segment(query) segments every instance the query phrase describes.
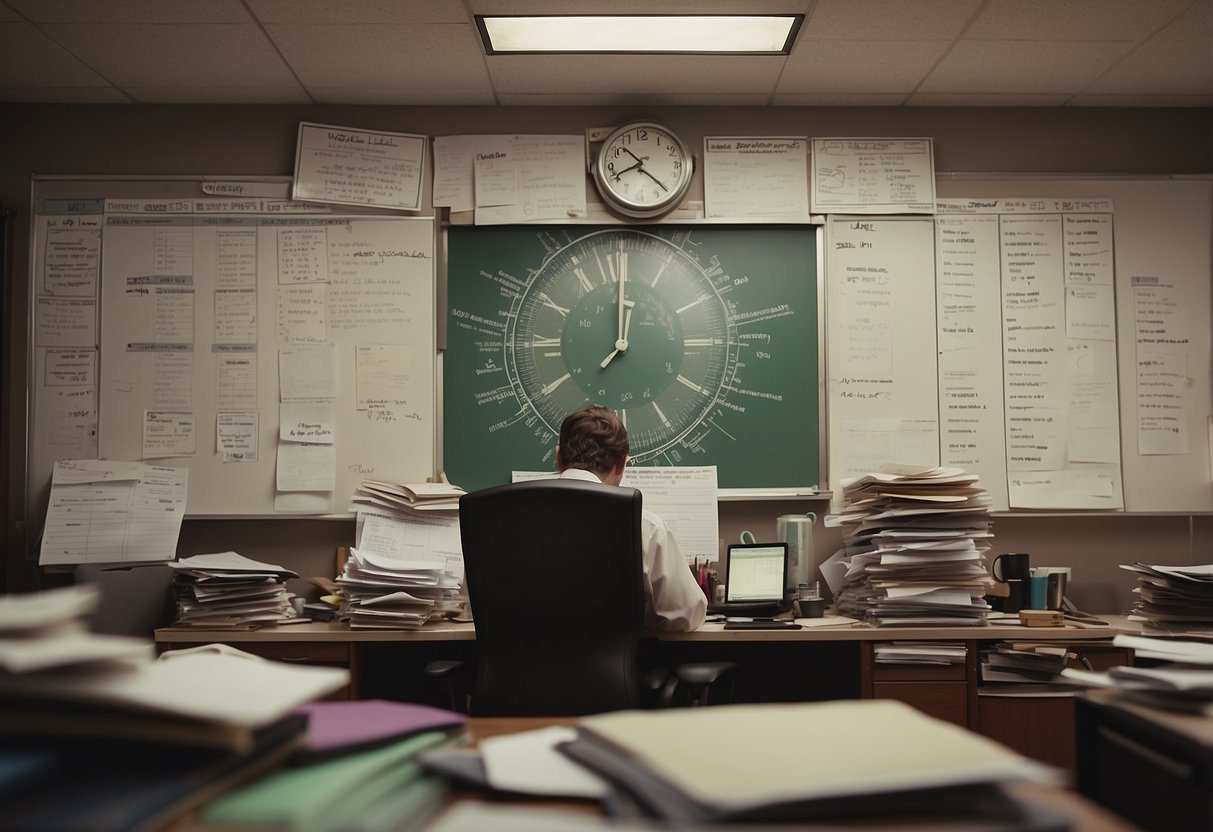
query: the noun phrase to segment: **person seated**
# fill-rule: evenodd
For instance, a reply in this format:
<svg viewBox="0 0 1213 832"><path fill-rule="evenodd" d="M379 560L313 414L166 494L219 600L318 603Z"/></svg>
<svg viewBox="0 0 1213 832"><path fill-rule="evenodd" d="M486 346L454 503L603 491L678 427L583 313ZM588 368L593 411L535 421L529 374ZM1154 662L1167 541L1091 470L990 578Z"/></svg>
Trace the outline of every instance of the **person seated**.
<svg viewBox="0 0 1213 832"><path fill-rule="evenodd" d="M658 515L646 508L643 512L642 540L644 552L643 574L646 603L646 628L670 631L687 631L697 629L705 620L707 604L704 594L695 580L670 529ZM602 406L591 406L570 414L562 422L556 453L556 465L561 478L620 486L629 453L629 441L626 427L614 411Z"/></svg>

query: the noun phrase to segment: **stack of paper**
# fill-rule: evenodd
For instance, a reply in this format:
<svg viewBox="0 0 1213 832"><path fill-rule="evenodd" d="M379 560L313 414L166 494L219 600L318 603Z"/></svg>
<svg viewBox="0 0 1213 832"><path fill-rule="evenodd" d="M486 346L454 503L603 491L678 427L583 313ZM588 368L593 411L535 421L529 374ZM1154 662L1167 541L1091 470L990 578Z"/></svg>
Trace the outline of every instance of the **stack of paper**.
<svg viewBox="0 0 1213 832"><path fill-rule="evenodd" d="M1067 665L1069 654L1067 647L1048 644L997 642L981 653L981 677L983 682L1062 685L1067 684L1065 679L1060 675Z"/></svg>
<svg viewBox="0 0 1213 832"><path fill-rule="evenodd" d="M1140 562L1128 565L1122 564L1121 568L1138 573L1137 599L1129 619L1142 622L1144 632L1207 635L1213 631L1213 564L1186 566L1147 565Z"/></svg>
<svg viewBox="0 0 1213 832"><path fill-rule="evenodd" d="M560 747L564 753L607 779L662 821L678 824L876 818L928 810L941 825L948 818L986 815L995 804L1010 828L1029 829L998 787L1010 780L1052 781L1054 773L992 741L891 699L764 705L733 705L726 708L615 712L581 719L577 739Z"/></svg>
<svg viewBox="0 0 1213 832"><path fill-rule="evenodd" d="M141 639L86 634L79 621L95 602L95 587L82 587L0 599L0 759L22 761L22 789L5 795L2 828L76 830L160 828L223 791L284 763L304 743L308 717L294 709L349 684L348 670L297 666L268 661L222 646L167 652L157 660L151 643Z"/></svg>
<svg viewBox="0 0 1213 832"><path fill-rule="evenodd" d="M1156 706L1213 716L1213 644L1177 639L1117 634L1112 641L1115 646L1132 649L1136 658L1155 660L1159 664L1149 667L1119 666L1102 673L1069 668L1061 672L1063 678L1076 684L1117 689L1123 697Z"/></svg>
<svg viewBox="0 0 1213 832"><path fill-rule="evenodd" d="M352 499L354 510L364 506L372 506L410 513L457 512L459 498L465 493L463 489L446 482L398 483L368 479L361 482Z"/></svg>
<svg viewBox="0 0 1213 832"><path fill-rule="evenodd" d="M846 526L845 546L821 567L834 593L836 606L840 613L865 619L878 625L983 625L990 609L983 597L992 583L984 557L990 537L989 498L977 484L977 476L956 468L917 468L887 464L878 472L843 481L844 511L828 519L828 524Z"/></svg>
<svg viewBox="0 0 1213 832"><path fill-rule="evenodd" d="M967 656L967 647L964 641L890 641L876 644L873 649L875 662L879 664L952 665L965 663Z"/></svg>
<svg viewBox="0 0 1213 832"><path fill-rule="evenodd" d="M336 582L342 589L344 599L339 615L354 629L417 629L431 619L458 611L462 606L459 596L461 577L448 571L446 557L432 557L403 560L354 548Z"/></svg>
<svg viewBox="0 0 1213 832"><path fill-rule="evenodd" d="M197 555L168 563L178 572L174 580L177 608L177 625L205 628L227 628L256 626L297 620L284 584L287 578L298 577L297 573L277 565L259 562L229 551L221 553Z"/></svg>

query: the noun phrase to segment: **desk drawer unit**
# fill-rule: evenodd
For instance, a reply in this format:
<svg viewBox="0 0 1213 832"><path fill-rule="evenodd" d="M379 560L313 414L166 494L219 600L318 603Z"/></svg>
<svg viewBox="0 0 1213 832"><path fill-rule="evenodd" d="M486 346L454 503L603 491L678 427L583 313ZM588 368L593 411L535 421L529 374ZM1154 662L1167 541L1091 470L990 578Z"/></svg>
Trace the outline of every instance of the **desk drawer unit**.
<svg viewBox="0 0 1213 832"><path fill-rule="evenodd" d="M863 697L893 699L907 703L932 716L969 728L974 711L970 701L972 689L969 683L971 656L971 649L964 663L946 665L898 664L876 663L875 658L875 643L865 642L862 649L861 672L861 688Z"/></svg>
<svg viewBox="0 0 1213 832"><path fill-rule="evenodd" d="M1075 701L1077 736L1077 784L1083 794L1148 830L1171 832L1205 832L1213 828L1213 726L1209 717L1172 713L1115 701L1114 697L1092 698L1082 697Z"/></svg>

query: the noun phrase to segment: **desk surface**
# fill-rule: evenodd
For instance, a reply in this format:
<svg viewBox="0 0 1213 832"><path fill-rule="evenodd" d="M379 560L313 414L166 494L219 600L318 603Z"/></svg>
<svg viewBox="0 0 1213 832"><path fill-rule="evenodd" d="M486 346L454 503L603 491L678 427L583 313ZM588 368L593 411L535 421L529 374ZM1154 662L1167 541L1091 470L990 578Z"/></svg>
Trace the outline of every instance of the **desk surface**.
<svg viewBox="0 0 1213 832"><path fill-rule="evenodd" d="M1102 616L1112 624L1104 628L1048 627L1027 627L1015 625L994 625L967 627L876 627L861 624L829 627L809 627L799 630L724 630L722 623L707 623L697 630L685 633L651 633L661 641L747 642L773 641L794 642L812 641L831 642L913 640L1015 640L1034 641L1055 640L1070 641L1107 639L1118 633L1141 633L1140 625L1121 616ZM196 643L220 640L228 643L245 642L434 642L475 640L475 632L472 623L434 622L416 630L352 630L342 622L310 622L248 630L171 627L155 630L155 640L160 643Z"/></svg>
<svg viewBox="0 0 1213 832"><path fill-rule="evenodd" d="M1139 828L1073 792L1065 789L1025 783L1010 786L1011 791L1027 802L1049 806L1064 812L1073 819L1072 832L1134 832ZM467 720L466 729L472 745L490 737L538 729L554 725L573 726L577 721L577 717L474 717ZM569 803L584 810L585 803ZM542 803L547 806L558 805L549 800ZM461 799L473 796L465 792L460 794Z"/></svg>

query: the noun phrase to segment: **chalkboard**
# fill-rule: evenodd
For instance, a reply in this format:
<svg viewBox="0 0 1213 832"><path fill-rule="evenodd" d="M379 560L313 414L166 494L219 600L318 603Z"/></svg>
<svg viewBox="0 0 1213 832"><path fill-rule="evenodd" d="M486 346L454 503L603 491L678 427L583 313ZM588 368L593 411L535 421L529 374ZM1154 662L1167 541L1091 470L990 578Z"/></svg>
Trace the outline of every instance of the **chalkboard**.
<svg viewBox="0 0 1213 832"><path fill-rule="evenodd" d="M819 333L816 230L811 227L649 226L452 227L448 233L447 344L443 359L444 467L449 480L470 490L510 481L512 470L552 470L560 422L566 414L594 402L617 409L628 425L633 465L716 465L721 489L814 488L820 483Z"/></svg>
<svg viewBox="0 0 1213 832"><path fill-rule="evenodd" d="M436 438L434 220L304 205L285 198L288 180L245 183L245 197L205 197L200 176L167 180L36 180L32 292L34 311L30 498L43 498L55 459L76 457L150 461L189 470L187 514L194 516L283 516L300 513L348 515L349 498L362 477L414 482L434 475Z"/></svg>

